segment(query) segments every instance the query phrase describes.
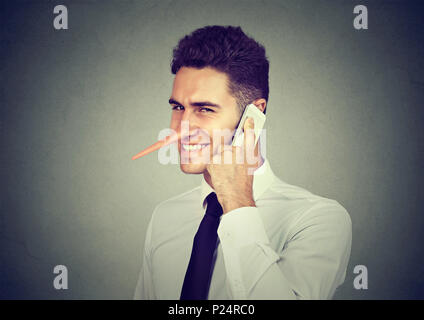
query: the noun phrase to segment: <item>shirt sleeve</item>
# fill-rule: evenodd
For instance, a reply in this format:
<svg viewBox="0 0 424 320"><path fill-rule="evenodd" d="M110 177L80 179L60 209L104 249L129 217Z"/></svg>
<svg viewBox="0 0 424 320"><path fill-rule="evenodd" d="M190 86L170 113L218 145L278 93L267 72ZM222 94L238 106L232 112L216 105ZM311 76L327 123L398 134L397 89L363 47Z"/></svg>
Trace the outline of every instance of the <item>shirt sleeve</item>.
<svg viewBox="0 0 424 320"><path fill-rule="evenodd" d="M152 224L153 216L149 223L146 234L145 241L143 257L143 262L134 294L133 300L150 300L155 299L153 281L152 275L151 258L150 251L151 253L151 242Z"/></svg>
<svg viewBox="0 0 424 320"><path fill-rule="evenodd" d="M277 247L282 249L275 250L271 247L258 207L247 207L239 208L227 213L222 217L218 232L222 248L227 276L227 291L233 299L331 299L338 285L343 283L350 254L351 242L351 220L346 210L341 205L322 205L314 206L300 216L290 229L291 237L284 243L278 243Z"/></svg>

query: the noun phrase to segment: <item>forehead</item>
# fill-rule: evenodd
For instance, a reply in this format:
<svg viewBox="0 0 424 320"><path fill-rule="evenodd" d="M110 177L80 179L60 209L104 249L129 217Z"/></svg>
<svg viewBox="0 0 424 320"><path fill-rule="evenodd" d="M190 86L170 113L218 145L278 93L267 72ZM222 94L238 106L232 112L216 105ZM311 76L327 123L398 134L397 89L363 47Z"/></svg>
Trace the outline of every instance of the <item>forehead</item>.
<svg viewBox="0 0 424 320"><path fill-rule="evenodd" d="M173 96L176 98L190 98L195 100L199 98L204 99L215 99L229 95L228 88L228 76L224 73L208 67L206 68L199 69L188 67L182 67L177 73L174 80L173 89Z"/></svg>

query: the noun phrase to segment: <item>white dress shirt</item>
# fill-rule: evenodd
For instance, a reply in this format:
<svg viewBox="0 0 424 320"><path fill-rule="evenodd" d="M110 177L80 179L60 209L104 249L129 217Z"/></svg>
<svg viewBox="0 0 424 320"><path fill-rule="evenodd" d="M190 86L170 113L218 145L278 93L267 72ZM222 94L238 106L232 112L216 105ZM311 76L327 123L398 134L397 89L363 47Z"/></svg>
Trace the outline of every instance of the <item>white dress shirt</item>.
<svg viewBox="0 0 424 320"><path fill-rule="evenodd" d="M267 158L264 162L254 173L253 192L256 207L244 207L233 210L222 216L218 230L219 241L215 255L216 259L211 281L208 299L331 299L337 287L344 281L351 248L352 225L348 212L337 201L318 196L302 188L285 183L273 174ZM185 275L192 251L193 240L205 212L205 197L214 190L202 179L202 185L161 203L155 209L147 229L142 267L134 295L134 299L179 299Z"/></svg>

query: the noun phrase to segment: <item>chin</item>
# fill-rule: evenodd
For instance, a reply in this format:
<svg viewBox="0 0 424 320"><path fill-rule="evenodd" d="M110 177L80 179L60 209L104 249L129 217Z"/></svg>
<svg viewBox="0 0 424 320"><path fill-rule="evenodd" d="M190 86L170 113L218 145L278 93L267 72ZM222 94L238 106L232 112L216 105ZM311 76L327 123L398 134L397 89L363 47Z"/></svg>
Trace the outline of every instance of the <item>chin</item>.
<svg viewBox="0 0 424 320"><path fill-rule="evenodd" d="M206 168L205 164L196 164L190 163L188 164L180 164L180 167L181 171L187 174L203 174Z"/></svg>

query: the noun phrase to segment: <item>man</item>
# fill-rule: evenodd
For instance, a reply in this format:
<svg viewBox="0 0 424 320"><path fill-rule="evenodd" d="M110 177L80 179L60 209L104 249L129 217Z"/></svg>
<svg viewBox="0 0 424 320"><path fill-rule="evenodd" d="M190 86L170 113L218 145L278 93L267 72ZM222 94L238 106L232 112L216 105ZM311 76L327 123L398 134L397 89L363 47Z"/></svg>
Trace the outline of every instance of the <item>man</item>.
<svg viewBox="0 0 424 320"><path fill-rule="evenodd" d="M269 64L263 47L254 40L246 36L239 27L208 26L197 30L180 40L173 53L172 71L175 76L172 93L169 101L172 109L171 128L179 133L183 123L188 123L188 134L183 134L178 142L181 170L186 174L203 174L202 185L161 203L154 210L146 235L142 267L134 298L139 299L330 299L339 285L344 281L351 245L351 220L346 210L336 201L315 195L301 188L287 184L274 175L269 161L260 154L255 161L247 161L249 151L258 156L259 147L253 143L252 129L255 123L246 120L244 143L242 147L231 147L231 138L225 137L223 142L213 136L216 130L235 130L246 105L252 103L265 114L268 100L268 78ZM230 154L231 162L216 162L216 158L223 159ZM236 161L235 155L245 155L244 161Z"/></svg>

